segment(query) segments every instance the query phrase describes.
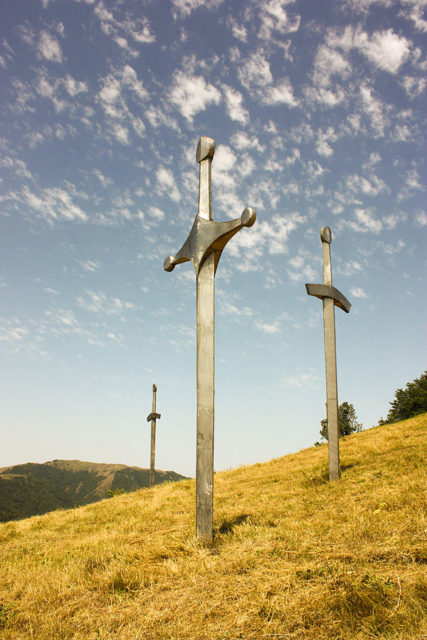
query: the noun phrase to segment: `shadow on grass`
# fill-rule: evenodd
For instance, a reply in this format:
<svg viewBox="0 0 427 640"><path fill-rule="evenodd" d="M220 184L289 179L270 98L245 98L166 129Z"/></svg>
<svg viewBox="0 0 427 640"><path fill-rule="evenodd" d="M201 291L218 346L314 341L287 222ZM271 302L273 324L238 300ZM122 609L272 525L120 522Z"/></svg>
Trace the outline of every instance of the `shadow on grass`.
<svg viewBox="0 0 427 640"><path fill-rule="evenodd" d="M234 518L224 520L218 529L217 532L221 534L224 534L232 532L234 528L244 522L250 517L249 514L242 514Z"/></svg>

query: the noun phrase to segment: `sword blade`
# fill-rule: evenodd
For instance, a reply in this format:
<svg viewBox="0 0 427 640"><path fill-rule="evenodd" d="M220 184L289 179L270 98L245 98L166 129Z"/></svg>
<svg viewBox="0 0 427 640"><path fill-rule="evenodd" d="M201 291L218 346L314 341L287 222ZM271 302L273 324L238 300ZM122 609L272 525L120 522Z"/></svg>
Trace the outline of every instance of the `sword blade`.
<svg viewBox="0 0 427 640"><path fill-rule="evenodd" d="M213 473L214 451L214 338L215 252L211 252L201 267L197 277L197 449L196 472L196 530L199 537L211 540L213 535Z"/></svg>
<svg viewBox="0 0 427 640"><path fill-rule="evenodd" d="M334 300L331 298L323 298L324 331L325 362L326 376L327 413L328 429L329 476L329 480L337 480L340 476L339 448L338 409L337 377L336 356L335 317Z"/></svg>
<svg viewBox="0 0 427 640"><path fill-rule="evenodd" d="M155 455L156 433L156 420L154 417L151 421L151 439L150 462L150 486L154 486L155 464ZM153 386L152 412L152 414L156 414L156 397L157 387L154 383Z"/></svg>

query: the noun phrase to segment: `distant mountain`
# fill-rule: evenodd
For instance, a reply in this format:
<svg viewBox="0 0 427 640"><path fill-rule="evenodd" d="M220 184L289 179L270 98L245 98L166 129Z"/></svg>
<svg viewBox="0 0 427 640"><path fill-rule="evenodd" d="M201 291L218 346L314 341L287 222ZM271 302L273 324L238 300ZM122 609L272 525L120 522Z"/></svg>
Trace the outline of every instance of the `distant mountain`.
<svg viewBox="0 0 427 640"><path fill-rule="evenodd" d="M58 509L66 509L84 505L101 500L116 491L128 492L149 486L149 470L137 467L130 467L125 465L84 462L77 460L55 460L41 464L29 463L0 469L0 521L20 519ZM171 471L155 471L155 485L180 480L185 477Z"/></svg>

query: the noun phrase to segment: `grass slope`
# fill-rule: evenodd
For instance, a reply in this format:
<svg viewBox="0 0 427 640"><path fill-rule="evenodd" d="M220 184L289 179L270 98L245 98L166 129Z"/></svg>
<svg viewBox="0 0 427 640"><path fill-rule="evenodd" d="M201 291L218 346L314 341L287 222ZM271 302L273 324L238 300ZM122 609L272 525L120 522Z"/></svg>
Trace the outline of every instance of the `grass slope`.
<svg viewBox="0 0 427 640"><path fill-rule="evenodd" d="M215 475L215 539L213 545L201 545L194 536L195 481L187 480L140 491L70 511L63 511L1 525L0 636L5 640L81 640L110 639L139 640L269 639L364 640L376 638L419 640L427 636L425 552L425 474L427 413L400 423L378 427L341 440L342 479L336 483L327 482L327 446L313 448L266 463L220 473Z"/></svg>
<svg viewBox="0 0 427 640"><path fill-rule="evenodd" d="M60 508L71 508L98 501L106 497L108 490L119 490L130 491L149 486L149 470L125 465L94 463L75 460L55 460L44 464L30 463L0 469L0 521L5 521L38 515ZM155 471L155 484L183 479L184 477L172 471Z"/></svg>

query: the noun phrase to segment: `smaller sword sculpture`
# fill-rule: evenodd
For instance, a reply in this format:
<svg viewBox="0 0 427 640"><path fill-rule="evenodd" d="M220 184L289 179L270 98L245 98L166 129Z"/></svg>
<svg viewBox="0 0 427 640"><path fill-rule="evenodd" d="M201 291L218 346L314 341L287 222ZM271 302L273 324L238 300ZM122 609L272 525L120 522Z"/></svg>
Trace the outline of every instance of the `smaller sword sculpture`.
<svg viewBox="0 0 427 640"><path fill-rule="evenodd" d="M210 540L213 536L213 471L214 449L214 292L215 274L221 254L229 240L243 227L251 227L256 219L256 210L250 207L245 208L240 218L225 222L215 222L212 218L211 165L215 150L215 141L208 137L200 137L195 158L199 164L199 194L198 211L188 238L176 255L167 257L164 262L164 269L171 272L176 265L191 260L195 271L197 288L197 448L196 471L196 529L198 537Z"/></svg>
<svg viewBox="0 0 427 640"><path fill-rule="evenodd" d="M151 422L151 440L150 463L150 487L154 486L155 464L155 457L156 435L156 420L161 418L161 414L156 412L156 398L157 388L156 384L153 384L152 412L147 416L147 422Z"/></svg>
<svg viewBox="0 0 427 640"><path fill-rule="evenodd" d="M329 227L323 227L320 233L323 249L323 268L324 284L305 284L307 294L320 298L323 302L324 334L326 381L328 437L329 469L329 480L337 480L340 476L339 447L338 407L336 352L335 319L334 309L336 305L347 313L350 311L351 304L339 290L332 286L332 275L330 245L332 241L332 235Z"/></svg>

